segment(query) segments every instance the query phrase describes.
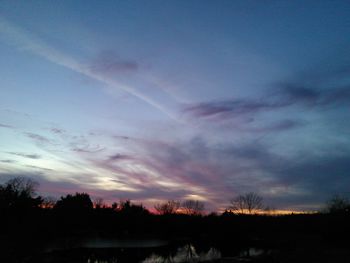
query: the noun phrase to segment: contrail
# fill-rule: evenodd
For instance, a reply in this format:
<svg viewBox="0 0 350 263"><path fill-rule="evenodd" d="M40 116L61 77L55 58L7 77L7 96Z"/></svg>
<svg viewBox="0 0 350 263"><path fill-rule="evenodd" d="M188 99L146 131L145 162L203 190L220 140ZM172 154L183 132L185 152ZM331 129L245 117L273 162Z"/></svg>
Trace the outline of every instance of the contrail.
<svg viewBox="0 0 350 263"><path fill-rule="evenodd" d="M43 41L25 30L11 23L0 16L0 32L4 41L20 50L26 50L42 57L58 65L65 67L108 85L110 87L121 89L130 94L140 99L168 116L174 120L179 121L176 116L162 105L155 101L151 98L141 93L133 87L119 83L112 79L92 71L89 67L80 63L70 56L55 49L48 45Z"/></svg>

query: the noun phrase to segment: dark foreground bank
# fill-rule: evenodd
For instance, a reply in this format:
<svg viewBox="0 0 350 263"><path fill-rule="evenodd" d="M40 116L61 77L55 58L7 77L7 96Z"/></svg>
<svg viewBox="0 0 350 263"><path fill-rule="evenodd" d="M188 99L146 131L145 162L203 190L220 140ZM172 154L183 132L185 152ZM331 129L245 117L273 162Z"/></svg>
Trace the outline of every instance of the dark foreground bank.
<svg viewBox="0 0 350 263"><path fill-rule="evenodd" d="M110 210L98 209L82 212L63 213L50 209L39 209L26 212L2 214L1 219L2 230L0 237L1 254L0 262L16 263L21 262L45 262L49 263L60 262L110 263L123 262L244 262L350 262L350 230L349 221L350 217L346 214L313 214L278 216L241 215L229 214L201 216L192 216L176 214L172 215L160 215L137 213L117 213Z"/></svg>

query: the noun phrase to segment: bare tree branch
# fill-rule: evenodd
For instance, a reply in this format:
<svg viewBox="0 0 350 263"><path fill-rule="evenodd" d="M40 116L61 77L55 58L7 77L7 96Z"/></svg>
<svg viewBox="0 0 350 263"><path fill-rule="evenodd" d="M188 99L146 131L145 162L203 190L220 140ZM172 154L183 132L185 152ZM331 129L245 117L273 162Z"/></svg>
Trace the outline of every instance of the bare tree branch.
<svg viewBox="0 0 350 263"><path fill-rule="evenodd" d="M158 213L163 215L168 214L175 214L180 207L180 202L178 201L173 200L169 200L169 201L163 203L157 204L154 207L155 209Z"/></svg>
<svg viewBox="0 0 350 263"><path fill-rule="evenodd" d="M254 192L250 192L243 195L240 195L230 201L231 205L230 204L229 210L230 210L235 213L243 214L247 213L248 214L254 214L263 209L263 198L255 193Z"/></svg>

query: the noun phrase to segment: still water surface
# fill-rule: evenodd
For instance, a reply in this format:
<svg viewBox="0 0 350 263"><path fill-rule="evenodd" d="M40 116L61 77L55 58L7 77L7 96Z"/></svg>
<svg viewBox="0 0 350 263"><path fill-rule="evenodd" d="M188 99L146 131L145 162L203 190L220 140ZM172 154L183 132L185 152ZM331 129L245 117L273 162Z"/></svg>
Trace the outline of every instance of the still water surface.
<svg viewBox="0 0 350 263"><path fill-rule="evenodd" d="M157 239L139 240L101 239L99 238L94 239L82 239L58 240L54 243L48 244L44 252L31 262L64 263L121 263L125 262L132 263L163 263L170 262L174 263L197 262L221 262L221 259L228 258L219 248L210 246L194 244L185 241L179 242L172 242ZM237 262L236 260L251 258L265 254L266 250L254 248L235 249L235 255L230 257L233 261L231 262Z"/></svg>

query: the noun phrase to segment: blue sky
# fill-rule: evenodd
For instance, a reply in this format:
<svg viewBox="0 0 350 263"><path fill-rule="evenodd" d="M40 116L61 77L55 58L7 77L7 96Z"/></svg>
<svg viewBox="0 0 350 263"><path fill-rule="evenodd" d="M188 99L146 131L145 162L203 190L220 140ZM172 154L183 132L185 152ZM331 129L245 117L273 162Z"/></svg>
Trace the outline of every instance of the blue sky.
<svg viewBox="0 0 350 263"><path fill-rule="evenodd" d="M0 6L0 178L2 182L14 176L28 176L40 182L40 194L58 196L77 191L85 191L109 201L129 198L149 206L166 199L196 199L205 201L209 210L217 210L226 207L230 199L244 192L253 191L263 196L267 204L277 209L306 210L318 209L334 194L349 195L350 139L349 107L350 103L350 4L345 1L160 1L38 1L1 1Z"/></svg>

